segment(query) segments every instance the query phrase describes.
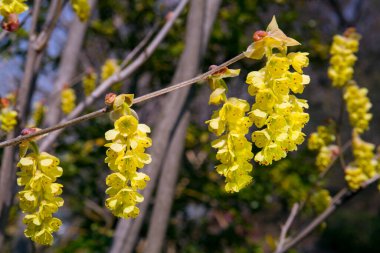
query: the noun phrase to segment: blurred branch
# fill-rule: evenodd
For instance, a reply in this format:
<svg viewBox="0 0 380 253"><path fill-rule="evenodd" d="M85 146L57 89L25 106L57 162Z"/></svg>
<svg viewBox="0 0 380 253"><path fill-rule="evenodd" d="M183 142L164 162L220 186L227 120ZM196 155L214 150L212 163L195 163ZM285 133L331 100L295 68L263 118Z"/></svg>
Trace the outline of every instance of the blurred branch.
<svg viewBox="0 0 380 253"><path fill-rule="evenodd" d="M174 22L180 14L186 5L189 0L182 0L178 5L171 18L169 19L146 49L129 65L119 73L119 71L106 80L99 86L95 89L91 95L87 97L84 101L77 105L77 107L68 116L61 120L61 123L73 119L81 114L83 110L93 103L103 95L114 83L119 82L128 77L133 73L150 57L167 34L172 26L174 25ZM57 131L46 138L41 145L41 150L45 150L54 143L56 139L62 131Z"/></svg>
<svg viewBox="0 0 380 253"><path fill-rule="evenodd" d="M68 37L63 51L61 56L58 70L58 74L53 87L54 91L48 100L48 104L49 112L46 116L45 125L54 125L58 123L62 114L60 108L60 104L61 100L60 96L59 96L64 85L72 80L77 70L78 60L78 56L80 53L88 26L88 22L81 22L78 17L75 17L71 23L68 33ZM96 0L90 1L91 12L96 4Z"/></svg>
<svg viewBox="0 0 380 253"><path fill-rule="evenodd" d="M288 243L287 242L280 251L276 251L276 253L283 253L293 247L308 236L311 232L329 217L333 213L337 210L337 208L341 206L350 200L354 196L358 194L372 185L380 179L380 175L378 174L364 183L363 183L361 188L357 191L353 192L347 188L344 188L337 193L333 198L331 203L329 207L312 221L302 230L297 234L297 236Z"/></svg>
<svg viewBox="0 0 380 253"><path fill-rule="evenodd" d="M161 159L160 177L155 197L153 212L150 220L148 233L144 252L151 253L161 253L166 235L166 231L169 224L170 213L174 199L176 185L181 165L184 148L186 132L190 117L189 111L184 112L179 115L178 125L173 126L174 136L168 140L168 149L165 155ZM219 10L220 0L210 0L206 1L200 0L192 0L186 28L186 37L185 48L178 66L177 71L179 79L185 79L194 75L199 67L199 64L206 50L210 33L216 16ZM132 244L126 245L128 253L135 242L128 242ZM132 232L138 234L136 230ZM167 109L172 110L172 108Z"/></svg>
<svg viewBox="0 0 380 253"><path fill-rule="evenodd" d="M275 253L280 253L283 248L283 246L286 240L287 234L287 233L289 229L293 223L297 214L298 214L299 209L300 205L297 203L295 203L292 208L291 211L291 212L284 226L282 226L281 232L279 240Z"/></svg>
<svg viewBox="0 0 380 253"><path fill-rule="evenodd" d="M67 118L60 123L54 126L43 129L31 134L23 136L19 136L0 143L0 148L19 144L20 142L55 131L71 126L75 125L81 122L104 115L109 111L106 107L99 110L68 120ZM168 87L136 98L132 103L137 104L159 96L181 89L204 80L209 76L217 72L223 68L228 66L244 58L245 58L244 53L242 53L215 68L198 76L188 80ZM48 146L45 141L41 146L41 150Z"/></svg>

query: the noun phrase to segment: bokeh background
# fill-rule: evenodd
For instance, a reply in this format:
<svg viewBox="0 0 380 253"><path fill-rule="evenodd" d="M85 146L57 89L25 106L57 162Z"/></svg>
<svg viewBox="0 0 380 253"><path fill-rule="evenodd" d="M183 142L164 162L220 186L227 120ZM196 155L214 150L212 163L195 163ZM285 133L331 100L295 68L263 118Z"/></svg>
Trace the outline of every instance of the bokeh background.
<svg viewBox="0 0 380 253"><path fill-rule="evenodd" d="M206 83L192 86L186 102L186 110L190 112L190 122L186 131L185 148L181 154L179 173L174 192L172 205L162 252L234 252L238 253L259 252L272 252L283 224L293 203L304 200L316 181L318 173L314 165L315 153L308 151L305 144L285 159L268 167L254 165L254 183L237 194L225 194L223 180L215 171L215 151L209 146L213 136L209 134L205 122L216 108L208 105L209 90ZM310 121L304 130L308 134L315 131L316 127L338 117L342 99L341 91L333 88L327 76L329 49L334 35L343 33L347 27L355 27L362 36L355 71L355 79L360 86L368 88L374 116L369 130L362 138L379 145L380 82L379 61L380 1L374 0L240 0L232 1L222 0L200 66L199 73L207 71L210 65L221 63L245 50L252 41L253 31L264 30L274 14L280 27L287 35L296 39L303 44L295 49L310 53L310 64L305 72L311 76L311 82L302 96L310 102ZM103 136L106 130L112 128L111 120L104 116L67 129L54 144L52 151L61 158L64 174L60 180L64 187L65 206L57 214L63 221L62 229L57 234L55 244L49 248L36 248L37 252L108 252L112 244L118 220L109 213L104 206L105 194L105 178L110 171L104 162L105 150ZM106 60L112 58L121 61L155 26L160 27L179 1L175 0L102 0L97 2L87 29L77 68L78 74L91 65L98 73ZM377 188L373 187L356 196L327 219L328 220L290 252L346 252L380 252L380 246L377 239L380 231L380 203ZM149 60L129 78L113 88L117 92L135 93L136 97L168 86L171 82L185 45L186 20L190 7L186 7L167 36ZM35 102L54 98L53 86L71 25L77 17L66 3L42 60L42 64L36 80L36 91L33 96L31 110ZM29 17L24 26L17 32L0 41L0 92L2 96L17 89L23 76L30 23ZM1 252L31 252L30 242L24 238L20 212L16 198L10 214L7 230L9 240ZM252 101L247 93L246 74L263 66L263 62L246 59L235 64L231 68L242 68L240 77L228 80L229 94ZM154 128L162 119L160 111L165 101L165 97L144 102L136 107L141 121ZM341 168L335 165L322 184L332 195L345 185ZM143 252L151 219L152 209L157 197L152 199L144 223L133 248L135 252ZM305 226L317 214L313 208L306 206L293 226L290 235ZM343 139L347 140L351 136L346 112L342 121ZM74 86L79 100L84 98L83 90L80 84ZM43 1L41 20L46 14L50 1ZM88 108L88 112L102 107L103 100Z"/></svg>

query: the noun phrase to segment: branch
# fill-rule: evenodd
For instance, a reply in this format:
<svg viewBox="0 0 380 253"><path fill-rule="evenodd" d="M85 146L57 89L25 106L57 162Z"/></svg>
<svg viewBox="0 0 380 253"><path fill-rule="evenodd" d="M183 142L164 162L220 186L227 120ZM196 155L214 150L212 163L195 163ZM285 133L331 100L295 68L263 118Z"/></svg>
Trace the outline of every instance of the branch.
<svg viewBox="0 0 380 253"><path fill-rule="evenodd" d="M173 26L176 19L180 14L186 5L189 0L182 0L178 5L175 10L171 19L166 22L166 23L147 48L132 63L119 73L117 72L105 81L93 91L93 93L77 106L73 111L73 112L63 119L60 123L73 119L81 114L85 108L93 103L105 93L114 83L119 82L128 77L133 73L150 57L161 42L167 34L172 26ZM48 136L42 143L41 146L41 150L46 150L50 145L54 143L57 138L62 131L58 131Z"/></svg>
<svg viewBox="0 0 380 253"><path fill-rule="evenodd" d="M284 226L282 227L280 236L277 248L275 252L278 253L283 249L283 246L286 240L287 233L289 229L294 221L295 218L298 213L300 205L297 203L295 203L292 208L291 211L291 212Z"/></svg>
<svg viewBox="0 0 380 253"><path fill-rule="evenodd" d="M378 174L372 178L362 184L362 187L358 190L354 192L350 191L348 188L344 188L337 193L334 197L329 207L322 213L313 220L309 225L299 232L297 236L288 243L284 245L283 249L275 253L283 253L290 249L309 235L312 231L329 217L336 209L344 204L354 196L358 194L376 182L380 179L380 175Z"/></svg>
<svg viewBox="0 0 380 253"><path fill-rule="evenodd" d="M51 132L71 126L75 125L84 121L104 115L108 112L107 107L105 107L97 111L69 120L65 120L61 123L54 126L43 129L25 136L20 136L0 143L0 148L19 144L20 142L31 139L38 136L44 135ZM230 65L244 58L245 58L244 53L242 53L237 56L233 58L213 69L198 76L188 80L168 87L148 94L142 96L134 99L134 104L140 103L145 101L171 92L191 85L204 80L209 76Z"/></svg>

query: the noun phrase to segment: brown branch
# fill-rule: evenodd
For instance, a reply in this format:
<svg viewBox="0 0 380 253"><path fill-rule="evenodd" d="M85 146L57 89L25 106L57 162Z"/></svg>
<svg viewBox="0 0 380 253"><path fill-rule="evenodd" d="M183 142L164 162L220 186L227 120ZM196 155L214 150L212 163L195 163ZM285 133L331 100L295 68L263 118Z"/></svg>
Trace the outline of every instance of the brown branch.
<svg viewBox="0 0 380 253"><path fill-rule="evenodd" d="M73 119L81 114L87 107L93 103L103 95L114 83L119 82L128 77L132 74L150 57L167 34L172 26L174 25L174 22L180 14L186 5L189 0L182 0L178 5L175 10L171 19L167 21L160 31L146 49L129 65L123 70L119 74L118 72L113 75L106 80L93 91L91 95L87 97L84 101L78 104L77 106L66 118L62 119L60 123ZM44 140L41 144L41 150L46 150L49 146L53 144L59 135L62 131L60 130L53 133L46 138Z"/></svg>
<svg viewBox="0 0 380 253"><path fill-rule="evenodd" d="M283 246L286 240L287 233L294 221L296 216L298 213L300 206L297 202L293 206L286 222L282 227L280 236L276 251L274 252L279 253L283 248Z"/></svg>
<svg viewBox="0 0 380 253"><path fill-rule="evenodd" d="M84 121L101 116L107 112L107 108L106 107L97 111L69 120L64 120L63 122L51 127L46 128L31 134L24 136L20 136L0 143L0 148L19 144L20 142L55 131L71 126L75 125ZM210 75L217 72L225 67L230 65L244 58L244 54L242 53L213 69L198 76L188 80L168 87L148 94L142 96L134 99L134 104L140 103L148 100L182 88L189 86L198 82L203 81Z"/></svg>
<svg viewBox="0 0 380 253"><path fill-rule="evenodd" d="M329 207L312 221L302 230L298 234L294 239L284 245L283 249L275 253L283 253L293 247L308 236L311 232L329 217L333 213L337 210L337 208L341 206L348 201L354 196L358 194L376 182L380 179L380 175L378 174L372 178L362 184L362 187L358 190L354 192L350 191L348 188L344 188L337 193L333 198L331 203Z"/></svg>

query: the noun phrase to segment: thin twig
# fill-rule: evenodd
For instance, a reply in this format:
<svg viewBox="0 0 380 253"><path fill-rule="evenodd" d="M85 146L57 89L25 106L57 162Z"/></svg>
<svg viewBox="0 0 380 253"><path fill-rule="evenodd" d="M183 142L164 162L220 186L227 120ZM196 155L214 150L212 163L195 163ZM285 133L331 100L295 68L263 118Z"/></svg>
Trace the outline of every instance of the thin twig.
<svg viewBox="0 0 380 253"><path fill-rule="evenodd" d="M34 133L24 136L20 136L0 143L0 148L8 146L15 145L23 141L39 136L58 130L64 128L75 125L84 121L98 117L103 115L108 112L106 107L99 110L58 124L54 126L48 128L42 129ZM217 72L223 68L232 64L244 58L246 56L242 53L237 56L224 63L217 67L209 71L189 80L176 84L160 90L150 93L134 99L134 104L140 103L158 96L177 90L204 80L210 75Z"/></svg>
<svg viewBox="0 0 380 253"><path fill-rule="evenodd" d="M328 218L337 208L345 203L349 200L354 196L358 194L376 182L380 179L380 175L378 174L372 178L362 184L362 187L358 190L354 192L350 191L348 188L344 188L337 193L333 198L329 207L322 213L318 216L311 222L300 232L299 232L297 236L289 242L284 245L283 249L275 253L283 253L293 247L307 236L318 226Z"/></svg>
<svg viewBox="0 0 380 253"><path fill-rule="evenodd" d="M276 253L278 253L282 250L283 246L285 243L287 235L287 233L291 226L299 210L300 205L297 203L295 203L292 208L291 211L291 212L284 226L282 226L281 232L278 244L276 249Z"/></svg>
<svg viewBox="0 0 380 253"><path fill-rule="evenodd" d="M61 124L69 120L71 120L79 116L88 106L92 104L104 94L113 84L121 81L128 77L138 69L154 52L174 24L175 21L179 16L185 7L189 0L182 0L177 6L173 13L172 17L168 20L155 37L152 41L138 57L129 65L119 73L117 72L110 77L104 81L94 90L90 96L86 97L87 98L76 106L76 107L70 114L60 121ZM41 150L45 150L51 146L55 141L59 135L62 131L60 130L53 133L43 140L40 146Z"/></svg>
<svg viewBox="0 0 380 253"><path fill-rule="evenodd" d="M129 53L127 55L123 61L120 65L120 69L122 69L134 58L135 58L138 53L146 46L149 41L158 30L159 26L159 23L156 23L153 27L138 45Z"/></svg>

